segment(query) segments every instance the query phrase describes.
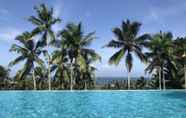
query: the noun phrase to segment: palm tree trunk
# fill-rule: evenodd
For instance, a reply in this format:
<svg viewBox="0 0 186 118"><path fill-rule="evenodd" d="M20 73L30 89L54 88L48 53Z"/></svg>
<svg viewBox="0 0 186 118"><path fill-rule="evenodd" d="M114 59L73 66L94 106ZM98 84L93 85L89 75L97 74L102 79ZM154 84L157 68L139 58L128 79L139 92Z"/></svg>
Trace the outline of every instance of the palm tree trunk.
<svg viewBox="0 0 186 118"><path fill-rule="evenodd" d="M47 89L51 90L51 80L50 67L50 59L48 59L48 86L49 88Z"/></svg>
<svg viewBox="0 0 186 118"><path fill-rule="evenodd" d="M165 86L165 79L164 68L162 71L163 76L162 74L163 78L163 89L165 90L166 89Z"/></svg>
<svg viewBox="0 0 186 118"><path fill-rule="evenodd" d="M48 90L51 90L51 79L50 66L50 57L49 52L47 56L48 56ZM49 42L47 42L47 49L49 49Z"/></svg>
<svg viewBox="0 0 186 118"><path fill-rule="evenodd" d="M130 72L128 70L128 90L130 90Z"/></svg>
<svg viewBox="0 0 186 118"><path fill-rule="evenodd" d="M38 89L36 87L36 82L34 70L33 70L32 74L33 80L34 90Z"/></svg>
<svg viewBox="0 0 186 118"><path fill-rule="evenodd" d="M70 90L73 90L73 73L72 64L71 62L70 69Z"/></svg>
<svg viewBox="0 0 186 118"><path fill-rule="evenodd" d="M185 90L186 88L186 64L184 64L184 72L185 84Z"/></svg>
<svg viewBox="0 0 186 118"><path fill-rule="evenodd" d="M87 90L86 80L85 83L85 90Z"/></svg>
<svg viewBox="0 0 186 118"><path fill-rule="evenodd" d="M42 90L42 82L40 82L39 85L39 89Z"/></svg>
<svg viewBox="0 0 186 118"><path fill-rule="evenodd" d="M96 77L94 77L94 89L96 89Z"/></svg>
<svg viewBox="0 0 186 118"><path fill-rule="evenodd" d="M159 67L159 88L161 91L162 86L161 88L161 67Z"/></svg>

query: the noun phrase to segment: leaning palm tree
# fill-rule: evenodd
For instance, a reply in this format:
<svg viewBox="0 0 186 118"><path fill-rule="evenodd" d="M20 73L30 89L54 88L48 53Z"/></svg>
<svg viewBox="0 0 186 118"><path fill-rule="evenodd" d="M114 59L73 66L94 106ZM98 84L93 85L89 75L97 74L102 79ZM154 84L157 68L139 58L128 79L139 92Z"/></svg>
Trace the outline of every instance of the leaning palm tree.
<svg viewBox="0 0 186 118"><path fill-rule="evenodd" d="M77 25L73 23L68 23L70 24L67 24L66 28L59 33L59 36L63 39L65 44L67 48L67 51L70 63L71 76L70 77L70 88L72 91L73 87L74 82L75 84L75 79L74 81L73 76L80 76L76 73L79 71L82 71L85 67L85 59L83 57L83 53L89 54L91 55L96 52L92 49L89 49L88 47L91 43L94 38L95 40L94 33L95 32L89 33L85 35L82 30L82 26L81 23L77 24Z"/></svg>
<svg viewBox="0 0 186 118"><path fill-rule="evenodd" d="M159 77L159 88L161 91L162 87L161 84L163 78L163 87L165 90L165 74L173 70L169 70L172 69L176 70L176 66L174 62L173 50L172 37L173 37L171 33L170 32L166 33L162 33L160 30L160 33L158 33L153 36L152 35L152 39L149 43L148 46L147 46L150 51L151 52L147 52L146 55L149 61L149 63L145 71L150 73L154 72L154 70L158 73Z"/></svg>
<svg viewBox="0 0 186 118"><path fill-rule="evenodd" d="M22 80L25 77L31 73L32 73L33 82L34 86L34 90L38 89L36 87L36 85L35 70L35 66L36 64L38 65L42 65L43 63L43 61L39 58L39 54L40 55L42 51L38 46L39 45L38 43L36 44L32 39L32 37L30 33L26 32L23 33L23 34L16 37L16 39L21 45L22 46L15 44L13 44L10 50L11 51L18 53L19 55L15 60L11 61L9 65L12 66L19 63L20 62L24 62L25 60L25 63L23 69L20 70L21 74L18 75L20 75L19 78L20 79Z"/></svg>
<svg viewBox="0 0 186 118"><path fill-rule="evenodd" d="M125 62L127 70L128 76L128 89L130 89L130 73L132 69L133 63L133 54L132 56L133 52L141 61L145 61L146 60L144 55L142 51L143 46L145 46L146 45L145 40L149 38L149 35L146 34L139 36L138 35L140 28L141 24L138 22L131 22L128 20L122 22L122 26L120 27L121 28L117 27L113 29L114 36L115 34L116 39L111 40L106 46L106 47L117 48L120 50L118 51L113 55L111 57L109 60L109 63L112 64L118 65L121 60L125 57Z"/></svg>
<svg viewBox="0 0 186 118"><path fill-rule="evenodd" d="M50 43L50 41L55 39L55 34L52 29L52 26L60 22L61 20L59 18L55 18L54 15L54 13L53 8L48 8L43 4L42 3L39 7L35 7L35 8L37 15L38 16L30 16L28 20L34 25L37 26L33 29L32 34L33 36L38 35L40 36L41 34L41 39L39 41L39 45L37 46L42 47L48 46L47 47L47 49ZM49 72L48 75L48 82L49 90L51 90L51 86L50 69L51 68L50 61L51 61L50 54L48 57L47 55L48 72Z"/></svg>

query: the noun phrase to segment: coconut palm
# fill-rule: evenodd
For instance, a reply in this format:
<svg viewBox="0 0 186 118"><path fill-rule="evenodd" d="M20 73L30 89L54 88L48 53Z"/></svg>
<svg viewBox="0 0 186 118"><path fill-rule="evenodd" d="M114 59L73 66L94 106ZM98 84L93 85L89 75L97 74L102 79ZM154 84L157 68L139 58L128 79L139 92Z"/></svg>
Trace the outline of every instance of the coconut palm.
<svg viewBox="0 0 186 118"><path fill-rule="evenodd" d="M82 30L82 26L81 23L77 24L77 25L73 23L69 23L65 28L65 29L60 32L59 35L64 41L65 44L67 48L68 57L70 62L70 81L71 82L70 87L71 91L73 89L73 85L76 80L73 79L73 76L78 76L77 71L81 71L80 72L85 68L85 59L83 58L83 54L95 55L95 51L93 49L89 49L88 47L91 43L94 38L95 40L94 33L95 32L89 33L85 35Z"/></svg>
<svg viewBox="0 0 186 118"><path fill-rule="evenodd" d="M149 35L145 34L140 36L138 36L141 24L138 22L130 22L129 20L121 22L123 23L121 27L117 27L113 29L113 32L116 38L116 39L111 40L106 46L106 47L117 48L120 50L118 51L113 55L111 57L109 60L109 63L112 64L118 65L125 56L125 62L127 70L128 76L128 89L130 89L130 73L132 69L133 65L133 54L135 54L141 61L145 61L145 56L142 51L143 46L147 45L146 44L145 40L149 38Z"/></svg>
<svg viewBox="0 0 186 118"><path fill-rule="evenodd" d="M9 81L8 82L9 76L9 72L10 70L5 68L5 67L0 65L0 90L4 89L8 87L8 83Z"/></svg>
<svg viewBox="0 0 186 118"><path fill-rule="evenodd" d="M43 65L41 66L36 66L35 69L35 77L37 78L38 88L38 89L43 90L41 89L45 88L47 78L48 74L47 70L48 72L48 69Z"/></svg>
<svg viewBox="0 0 186 118"><path fill-rule="evenodd" d="M52 42L52 45L57 48L52 54L52 61L54 64L53 68L52 66L52 71L56 70L55 71L55 73L54 77L57 78L58 78L60 86L60 88L64 89L66 85L64 85L64 84L69 77L69 67L67 53L66 44L65 44L63 39L61 36L60 39L58 39Z"/></svg>
<svg viewBox="0 0 186 118"><path fill-rule="evenodd" d="M24 66L21 70L19 75L19 79L24 79L24 77L25 77L31 73L32 73L33 82L34 86L34 90L36 90L36 82L35 73L34 69L36 64L38 65L42 65L43 63L43 62L39 57L40 53L41 55L42 50L38 47L39 43L35 43L32 39L32 37L30 33L28 32L24 32L23 34L16 37L16 40L22 45L13 44L10 50L11 51L16 52L19 56L14 60L10 62L10 66L16 65L17 64L21 62L25 62Z"/></svg>
<svg viewBox="0 0 186 118"><path fill-rule="evenodd" d="M160 33L158 33L153 36L152 35L152 39L149 43L148 48L150 51L151 52L147 52L146 55L149 60L149 63L145 71L151 73L155 70L158 73L159 77L159 87L160 91L162 88L161 86L162 80L163 77L163 87L165 90L165 74L172 70L168 69L171 68L175 70L176 70L176 66L174 61L173 52L173 48L172 39L173 37L171 33L170 32L164 33L163 34L160 30Z"/></svg>
<svg viewBox="0 0 186 118"><path fill-rule="evenodd" d="M82 53L83 57L85 61L85 67L81 74L82 76L83 81L84 85L84 87L85 91L87 88L87 83L90 88L91 86L91 85L95 87L96 78L95 76L95 72L96 68L91 64L99 60L100 62L101 60L101 56L94 51L93 52L93 49L91 53L85 53L87 52Z"/></svg>
<svg viewBox="0 0 186 118"><path fill-rule="evenodd" d="M0 65L0 79L6 79L9 75L9 70L4 67Z"/></svg>
<svg viewBox="0 0 186 118"><path fill-rule="evenodd" d="M179 70L179 74L180 74L184 75L185 87L186 89L186 38L179 37L175 40L174 41L174 46L175 46L174 50L174 54L177 58L177 65L179 68L183 68Z"/></svg>
<svg viewBox="0 0 186 118"><path fill-rule="evenodd" d="M33 37L34 36L37 35L41 36L41 39L39 41L39 45L37 46L42 47L47 46L47 49L50 43L50 41L55 39L55 34L52 29L52 25L53 26L61 21L59 18L55 18L54 15L54 13L53 8L48 8L43 4L39 5L41 6L35 7L35 8L37 15L38 16L30 16L28 20L32 23L35 27L32 32ZM47 55L48 73L49 71L48 76L48 82L49 90L51 90L51 86L50 69L51 68L50 61L50 55Z"/></svg>

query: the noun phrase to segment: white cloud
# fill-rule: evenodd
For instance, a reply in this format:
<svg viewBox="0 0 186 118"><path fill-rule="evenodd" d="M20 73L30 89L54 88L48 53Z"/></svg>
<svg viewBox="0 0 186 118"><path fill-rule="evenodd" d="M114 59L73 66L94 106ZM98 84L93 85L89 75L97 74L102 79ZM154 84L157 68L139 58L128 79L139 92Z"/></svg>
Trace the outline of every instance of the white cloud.
<svg viewBox="0 0 186 118"><path fill-rule="evenodd" d="M6 9L0 9L0 13L1 15L5 15L9 14L9 11Z"/></svg>
<svg viewBox="0 0 186 118"><path fill-rule="evenodd" d="M62 0L60 1L55 1L54 4L54 17L59 18L62 16L63 6L64 6L64 2ZM60 30L61 28L60 24L55 24L53 27L53 29L55 32Z"/></svg>
<svg viewBox="0 0 186 118"><path fill-rule="evenodd" d="M54 10L54 16L56 17L60 17L61 13L61 6L59 5L55 5Z"/></svg>
<svg viewBox="0 0 186 118"><path fill-rule="evenodd" d="M9 43L13 41L17 35L18 35L22 32L21 31L15 28L10 28L12 27L8 28L0 29L0 41L9 42Z"/></svg>
<svg viewBox="0 0 186 118"><path fill-rule="evenodd" d="M56 1L54 4L54 16L56 17L60 17L62 14L62 10L64 6L64 2L62 0L60 1Z"/></svg>
<svg viewBox="0 0 186 118"><path fill-rule="evenodd" d="M186 2L182 3L184 2L182 2L175 4L170 4L169 6L165 5L167 6L155 7L151 7L149 11L149 13L145 18L145 19L150 20L152 20L159 21L169 17L172 17L178 14L186 12Z"/></svg>

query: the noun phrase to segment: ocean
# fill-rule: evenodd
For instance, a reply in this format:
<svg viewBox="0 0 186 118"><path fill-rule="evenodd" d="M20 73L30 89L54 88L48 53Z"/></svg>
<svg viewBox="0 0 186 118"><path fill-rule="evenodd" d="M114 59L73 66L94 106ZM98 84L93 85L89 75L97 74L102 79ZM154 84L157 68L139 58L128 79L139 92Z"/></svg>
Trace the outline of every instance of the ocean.
<svg viewBox="0 0 186 118"><path fill-rule="evenodd" d="M114 81L126 81L127 79L127 77L97 77L96 79L96 83L97 85L101 85L110 83ZM140 78L141 77L131 77L131 81L134 80L136 80ZM147 80L150 78L145 78Z"/></svg>

